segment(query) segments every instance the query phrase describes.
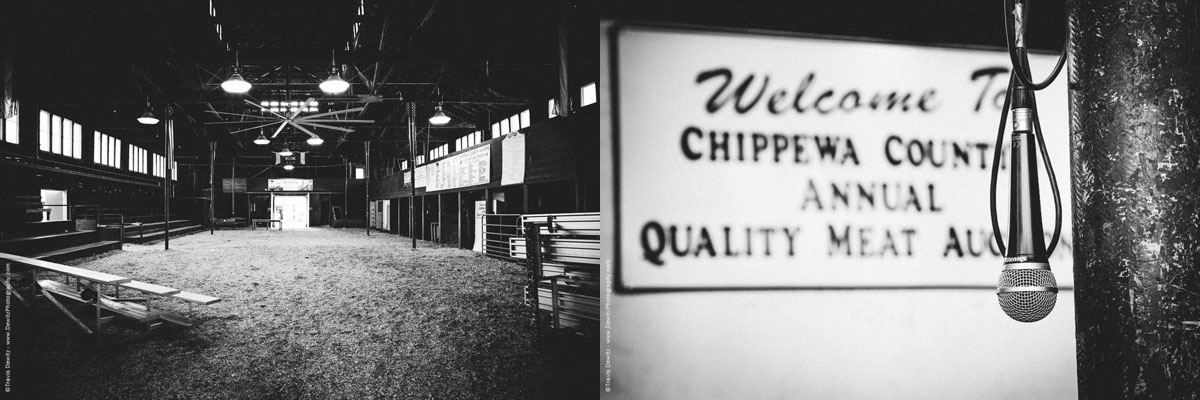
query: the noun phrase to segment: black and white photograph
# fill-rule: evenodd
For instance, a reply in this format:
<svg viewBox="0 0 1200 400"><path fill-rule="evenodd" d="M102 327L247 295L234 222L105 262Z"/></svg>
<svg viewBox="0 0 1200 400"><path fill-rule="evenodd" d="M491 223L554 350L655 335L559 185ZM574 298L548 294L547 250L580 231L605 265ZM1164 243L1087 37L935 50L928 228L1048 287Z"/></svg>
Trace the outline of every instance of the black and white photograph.
<svg viewBox="0 0 1200 400"><path fill-rule="evenodd" d="M621 399L1190 399L1200 395L1200 136L1200 5L1179 1L767 1L604 1L600 18L602 279L601 397Z"/></svg>
<svg viewBox="0 0 1200 400"><path fill-rule="evenodd" d="M4 399L582 399L598 397L600 258L598 3L594 0L526 1L404 0L175 1L51 0L3 2L0 6L0 58L4 112L0 133L0 258L5 276Z"/></svg>

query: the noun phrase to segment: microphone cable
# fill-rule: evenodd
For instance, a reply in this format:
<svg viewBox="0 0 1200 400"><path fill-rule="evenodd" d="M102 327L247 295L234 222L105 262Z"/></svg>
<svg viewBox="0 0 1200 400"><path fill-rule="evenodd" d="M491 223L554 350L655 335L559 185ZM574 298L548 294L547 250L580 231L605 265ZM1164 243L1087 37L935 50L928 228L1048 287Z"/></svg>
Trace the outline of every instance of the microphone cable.
<svg viewBox="0 0 1200 400"><path fill-rule="evenodd" d="M1001 116L994 153L990 184L990 215L994 234L993 238L1001 254L1006 254L1006 247L1000 234L996 201L996 189L1007 115L1010 109L1013 92L1020 86L1030 89L1027 97L1030 103L1031 117L1042 160L1045 164L1054 200L1055 210L1055 226L1050 244L1047 249L1047 256L1053 253L1060 239L1062 212L1060 192L1044 140L1035 99L1034 92L1046 88L1056 79L1065 63L1070 36L1069 29L1065 31L1063 48L1056 64L1051 73L1041 82L1033 83L1026 50L1023 43L1024 23L1029 10L1028 1L1023 2L1020 10L1014 10L1012 18L1017 19L1017 26L1012 28L1008 10L1014 9L1013 0L1004 0L1005 32L1007 48L1013 68L1010 72L1010 78L1001 112ZM1015 47L1013 41L1014 35L1018 39Z"/></svg>

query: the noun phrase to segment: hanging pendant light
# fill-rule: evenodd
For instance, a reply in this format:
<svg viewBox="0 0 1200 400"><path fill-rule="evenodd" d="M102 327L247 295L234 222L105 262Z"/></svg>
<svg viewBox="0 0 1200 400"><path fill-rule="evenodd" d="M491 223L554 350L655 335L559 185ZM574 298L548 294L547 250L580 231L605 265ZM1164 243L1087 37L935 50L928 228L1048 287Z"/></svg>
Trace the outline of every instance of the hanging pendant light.
<svg viewBox="0 0 1200 400"><path fill-rule="evenodd" d="M324 92L330 94L336 94L344 92L349 88L350 84L341 78L337 67L335 55L333 51L331 51L331 63L332 61L331 75L326 80L319 84L319 88Z"/></svg>
<svg viewBox="0 0 1200 400"><path fill-rule="evenodd" d="M294 170L294 165L290 164L285 164L283 167L283 169L289 171Z"/></svg>
<svg viewBox="0 0 1200 400"><path fill-rule="evenodd" d="M155 117L151 111L147 110L143 115L137 118L137 121L143 124L148 125L153 125L158 123L159 119Z"/></svg>
<svg viewBox="0 0 1200 400"><path fill-rule="evenodd" d="M228 93L240 94L248 92L252 86L249 82L245 81L240 74L235 72L225 81L220 86Z"/></svg>
<svg viewBox="0 0 1200 400"><path fill-rule="evenodd" d="M260 133L260 134L261 135L252 142L258 145L266 145L270 143L270 139L266 138L264 134Z"/></svg>
<svg viewBox="0 0 1200 400"><path fill-rule="evenodd" d="M429 122L434 125L444 125L450 122L451 118L444 113L440 102L435 108L435 113L429 118Z"/></svg>
<svg viewBox="0 0 1200 400"><path fill-rule="evenodd" d="M248 92L251 88L253 86L240 75L240 64L236 50L235 52L235 66L233 67L231 76L221 84L222 89L229 93L240 94Z"/></svg>
<svg viewBox="0 0 1200 400"><path fill-rule="evenodd" d="M288 157L293 155L293 152L289 150L289 149L285 147L278 154L283 157Z"/></svg>
<svg viewBox="0 0 1200 400"><path fill-rule="evenodd" d="M345 92L349 88L350 84L344 80L339 76L338 71L335 66L332 71L330 76L318 86L324 92L330 94L337 94Z"/></svg>
<svg viewBox="0 0 1200 400"><path fill-rule="evenodd" d="M137 120L140 123L146 125L152 125L157 124L160 120L153 114L148 97L147 102L146 109L142 116L138 117Z"/></svg>
<svg viewBox="0 0 1200 400"><path fill-rule="evenodd" d="M323 139L318 136L313 136L308 139L307 142L309 145L316 146L323 144Z"/></svg>

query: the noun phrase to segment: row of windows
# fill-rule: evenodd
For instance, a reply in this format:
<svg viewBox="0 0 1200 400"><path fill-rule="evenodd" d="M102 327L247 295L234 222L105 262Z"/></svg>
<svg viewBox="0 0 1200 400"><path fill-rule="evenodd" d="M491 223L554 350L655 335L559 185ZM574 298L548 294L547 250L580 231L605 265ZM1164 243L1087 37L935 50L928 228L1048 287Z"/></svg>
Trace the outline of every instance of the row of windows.
<svg viewBox="0 0 1200 400"><path fill-rule="evenodd" d="M146 174L147 156L148 152L146 150L134 145L129 145L129 170L131 171Z"/></svg>
<svg viewBox="0 0 1200 400"><path fill-rule="evenodd" d="M94 162L100 164L109 166L115 168L120 168L121 150L121 142L120 140L99 132L94 132Z"/></svg>
<svg viewBox="0 0 1200 400"><path fill-rule="evenodd" d="M155 154L153 156L153 171L152 175L158 177L165 177L165 167L166 161L164 156Z"/></svg>
<svg viewBox="0 0 1200 400"><path fill-rule="evenodd" d="M480 143L483 141L483 131L477 131L462 137L456 140L456 144L455 149L460 150L468 148Z"/></svg>
<svg viewBox="0 0 1200 400"><path fill-rule="evenodd" d="M15 144L19 144L19 115L15 111L10 118L5 118L3 124L0 128L2 134L0 134L5 142ZM0 114L4 114L1 111Z"/></svg>
<svg viewBox="0 0 1200 400"><path fill-rule="evenodd" d="M449 144L444 144L437 147L430 151L430 160L437 159L446 155L449 153Z"/></svg>
<svg viewBox="0 0 1200 400"><path fill-rule="evenodd" d="M45 111L41 111L39 129L39 150L81 159L82 127L78 124L56 115L51 114Z"/></svg>

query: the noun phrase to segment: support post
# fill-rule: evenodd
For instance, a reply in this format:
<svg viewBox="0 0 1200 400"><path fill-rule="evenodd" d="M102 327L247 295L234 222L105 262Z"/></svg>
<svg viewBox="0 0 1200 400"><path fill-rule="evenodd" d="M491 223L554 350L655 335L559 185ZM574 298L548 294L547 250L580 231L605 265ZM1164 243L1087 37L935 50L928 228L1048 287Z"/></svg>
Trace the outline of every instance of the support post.
<svg viewBox="0 0 1200 400"><path fill-rule="evenodd" d="M169 250L170 224L170 200L173 154L174 125L173 112L169 104L164 107L165 111L164 136L164 151L163 155L164 159L163 193L164 211L164 250Z"/></svg>
<svg viewBox="0 0 1200 400"><path fill-rule="evenodd" d="M370 140L364 142L365 165L364 168L364 194L366 205L365 221L366 223L366 232L367 236L370 236L371 223L370 216L373 211L371 204L369 190L369 181L371 173L370 168Z"/></svg>
<svg viewBox="0 0 1200 400"><path fill-rule="evenodd" d="M210 148L210 183L209 188L210 190L208 198L209 206L209 211L208 216L210 228L210 235L215 234L215 208L214 204L215 196L215 188L214 184L215 180L215 160L216 156L215 152L217 143L215 142L209 142Z"/></svg>
<svg viewBox="0 0 1200 400"><path fill-rule="evenodd" d="M415 172L416 168L415 159L416 144L415 133L415 103L409 102L407 105L407 125L409 136L409 142L410 146L409 159L411 188L409 202L409 231L412 242L412 249L417 250L417 232L414 228L414 212L416 199L416 189Z"/></svg>
<svg viewBox="0 0 1200 400"><path fill-rule="evenodd" d="M1072 61L1070 80L1072 179L1077 355L1080 399L1175 399L1200 398L1200 314L1200 171L1200 60L1195 54L1200 45L1200 3L1184 1L1080 0L1071 3Z"/></svg>

